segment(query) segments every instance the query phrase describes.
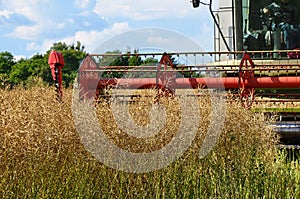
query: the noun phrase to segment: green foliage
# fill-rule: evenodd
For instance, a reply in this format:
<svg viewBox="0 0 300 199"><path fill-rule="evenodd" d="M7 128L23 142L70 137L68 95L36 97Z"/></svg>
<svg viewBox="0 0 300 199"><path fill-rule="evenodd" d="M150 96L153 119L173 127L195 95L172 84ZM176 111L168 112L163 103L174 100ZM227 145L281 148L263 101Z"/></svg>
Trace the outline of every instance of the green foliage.
<svg viewBox="0 0 300 199"><path fill-rule="evenodd" d="M140 56L138 56L138 51L136 50L135 49L134 54L137 56L131 56L128 61L128 65L131 66L138 66L143 64L143 62Z"/></svg>
<svg viewBox="0 0 300 199"><path fill-rule="evenodd" d="M52 47L44 54L37 54L28 59L21 59L17 61L11 53L7 52L0 52L0 88L14 87L18 85L22 85L25 86L29 84L33 84L36 82L47 84L54 84L48 64L48 59L51 51L54 50L63 54L65 63L62 73L63 75L63 83L65 87L71 86L77 75L78 69L83 59L86 57L87 54L84 50L85 48L78 40L77 43L69 45L63 42L54 43ZM142 58L141 56L138 56L138 51L123 53L119 50L106 52L109 56L104 56L97 59L97 64L100 66L124 66L124 70L116 69L114 70L116 71L104 72L100 76L108 78L131 77L156 77L156 72L147 72L147 70L153 70L153 68L141 67L145 72L126 73L125 70L129 70L127 66L157 66L160 61L153 57ZM183 71L179 71L183 76L190 77L196 77L200 75L190 71L185 68ZM175 56L169 56L176 68L179 64Z"/></svg>
<svg viewBox="0 0 300 199"><path fill-rule="evenodd" d="M10 72L10 71L12 67L15 63L13 55L9 52L0 52L0 73L6 73Z"/></svg>
<svg viewBox="0 0 300 199"><path fill-rule="evenodd" d="M20 85L20 84L25 86L28 84L32 84L34 78L35 79L40 79L46 83L51 83L52 80L51 75L47 61L45 58L45 56L40 54L35 54L32 58L28 59L22 59L15 64L11 69L10 73L9 74L9 83L12 85Z"/></svg>
<svg viewBox="0 0 300 199"><path fill-rule="evenodd" d="M67 88L68 87L73 84L72 83L76 76L80 63L86 55L85 48L78 40L77 44L68 45L62 42L54 43L52 47L44 54L37 54L33 55L30 59L20 59L19 61L15 61L14 57L11 53L7 52L0 52L0 88L15 87L13 86L21 85L25 86L27 85L39 83L46 84L53 84L51 72L49 68L48 61L49 55L52 49L62 53L64 57L65 61L65 65L63 69L63 82Z"/></svg>
<svg viewBox="0 0 300 199"><path fill-rule="evenodd" d="M9 74L12 68L15 63L13 55L9 52L0 52L0 88L4 88L8 86L9 84Z"/></svg>
<svg viewBox="0 0 300 199"><path fill-rule="evenodd" d="M98 60L98 65L101 66L138 66L143 65L143 60L140 58L142 57L132 55L128 56L126 54L121 56L117 56L122 54L123 53L119 50L114 50L116 51L109 51L105 53L109 55L110 56L107 56L103 57ZM116 69L116 72L108 72L110 73L104 72L102 75L102 77L110 78L111 77L118 78L124 76L125 73L123 72L118 72ZM137 53L137 51L134 51L134 53ZM130 52L126 53L129 54L130 54Z"/></svg>
<svg viewBox="0 0 300 199"><path fill-rule="evenodd" d="M31 61L29 60L21 60L13 66L11 71L9 75L9 77L10 83L15 84L19 84L25 81L30 75L30 68L31 66L29 62Z"/></svg>
<svg viewBox="0 0 300 199"><path fill-rule="evenodd" d="M111 56L107 56L100 58L99 57L98 64L100 66L110 66L112 62L116 59L117 59L117 56L113 56L111 55L117 54L121 54L122 52L118 50L114 50L116 51L109 51L105 53Z"/></svg>
<svg viewBox="0 0 300 199"><path fill-rule="evenodd" d="M149 57L145 59L141 65L149 66L150 65L156 65L160 62L156 59L151 57Z"/></svg>
<svg viewBox="0 0 300 199"><path fill-rule="evenodd" d="M65 43L60 42L58 43L54 43L50 50L46 53L48 58L51 51L52 50L54 50L62 53L64 57L65 64L62 72L63 74L63 81L66 87L69 87L73 82L77 74L77 71L79 67L82 60L86 57L86 53L84 50L85 47L81 45L81 44L78 40L76 46L76 48L74 44L70 45L68 45Z"/></svg>

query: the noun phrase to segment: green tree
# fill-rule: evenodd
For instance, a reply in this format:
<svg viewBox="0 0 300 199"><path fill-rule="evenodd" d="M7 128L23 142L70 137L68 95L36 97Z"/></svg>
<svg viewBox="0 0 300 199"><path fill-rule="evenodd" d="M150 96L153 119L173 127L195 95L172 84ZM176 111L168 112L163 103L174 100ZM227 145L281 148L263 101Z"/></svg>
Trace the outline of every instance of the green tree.
<svg viewBox="0 0 300 199"><path fill-rule="evenodd" d="M49 67L47 61L47 60L44 55L40 54L36 54L29 59L22 59L15 64L12 68L9 74L9 81L12 85L23 84L21 85L35 84L37 80L38 81L42 81L46 83L51 83L52 79Z"/></svg>
<svg viewBox="0 0 300 199"><path fill-rule="evenodd" d="M129 64L129 56L125 55L126 56L118 56L114 58L114 59L110 64L110 66L128 66Z"/></svg>
<svg viewBox="0 0 300 199"><path fill-rule="evenodd" d="M159 64L159 61L156 59L152 57L149 57L145 59L142 64L143 65L148 66L146 65L150 66L154 65L154 66Z"/></svg>
<svg viewBox="0 0 300 199"><path fill-rule="evenodd" d="M86 57L87 53L84 50L85 48L78 40L76 46L74 44L68 45L67 44L63 42L54 43L53 45L47 53L47 60L52 49L63 54L65 63L63 70L63 81L66 87L68 87L73 84L73 82L77 75L77 71L79 67L82 60Z"/></svg>
<svg viewBox="0 0 300 199"><path fill-rule="evenodd" d="M0 55L0 73L4 74L4 73L8 74L10 71L13 65L15 64L14 57L11 53L6 51L7 52L1 52Z"/></svg>
<svg viewBox="0 0 300 199"><path fill-rule="evenodd" d="M49 68L48 61L48 60L45 55L40 54L36 54L31 58L29 62L30 64L29 70L30 74L30 77L27 78L28 83L32 82L32 79L39 78L41 78L44 82L49 84L50 83L52 82L52 76Z"/></svg>
<svg viewBox="0 0 300 199"><path fill-rule="evenodd" d="M107 54L107 56L102 56L104 57L99 58L98 62L98 66L100 67L113 66L128 66L129 64L129 56L125 55L122 55L122 52L119 50L115 50L113 51L108 51L104 54ZM110 68L106 70L110 70L108 72L104 72L100 75L103 77L108 78L118 78L123 76L125 72L121 72L117 70L119 69L112 69Z"/></svg>
<svg viewBox="0 0 300 199"><path fill-rule="evenodd" d="M31 70L30 67L31 67L29 61L31 60L22 59L19 61L13 66L10 73L9 74L9 80L12 85L16 85L18 84L25 83L25 80L31 75L30 70Z"/></svg>
<svg viewBox="0 0 300 199"><path fill-rule="evenodd" d="M104 54L106 54L109 56L104 56L99 58L98 63L99 66L111 66L112 62L114 62L115 58L116 60L118 56L119 55L123 53L119 50L116 50L112 51L108 51ZM115 56L112 55L117 55Z"/></svg>
<svg viewBox="0 0 300 199"><path fill-rule="evenodd" d="M134 55L131 56L128 61L128 65L131 66L138 66L143 64L143 61L139 55L138 57L138 50L134 50Z"/></svg>
<svg viewBox="0 0 300 199"><path fill-rule="evenodd" d="M9 86L9 76L11 69L15 63L13 55L9 52L5 51L6 52L0 52L0 88L4 88L8 86Z"/></svg>
<svg viewBox="0 0 300 199"><path fill-rule="evenodd" d="M49 55L52 49L62 53L64 57L65 63L63 70L63 81L66 87L71 85L77 74L78 69L82 60L86 57L85 47L78 41L75 46L75 44L68 45L63 42L54 43L52 47L48 50L46 54L37 54L33 56L29 59L21 59L16 62L12 54L8 52L0 52L0 87L2 88L8 85L14 86L20 84L25 86L29 84L34 84L39 81L49 84L53 83L51 72L49 68L48 61Z"/></svg>

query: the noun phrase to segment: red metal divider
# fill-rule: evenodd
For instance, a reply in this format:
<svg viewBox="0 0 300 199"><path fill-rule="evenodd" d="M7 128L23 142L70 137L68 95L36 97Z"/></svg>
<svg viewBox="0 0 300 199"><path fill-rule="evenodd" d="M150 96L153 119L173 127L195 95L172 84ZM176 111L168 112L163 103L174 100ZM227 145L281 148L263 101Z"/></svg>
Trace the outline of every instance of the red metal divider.
<svg viewBox="0 0 300 199"><path fill-rule="evenodd" d="M53 80L55 81L55 85L57 94L57 100L59 100L59 102L62 98L62 68L63 68L65 63L64 60L62 53L52 50L49 56L48 63L50 67Z"/></svg>
<svg viewBox="0 0 300 199"><path fill-rule="evenodd" d="M224 64L224 62L216 62L213 64L203 64L198 72L205 73L211 71L233 71L236 76L198 77L176 77L176 72L181 72L180 67L176 68L169 57L177 54L168 53L161 54L161 60L157 66L147 66L156 69L156 77L120 77L116 78L112 77L102 77L103 72L114 73L112 72L121 71L134 72L134 70L131 71L129 66L99 66L93 57L100 55L89 55L86 58L83 62L79 70L79 78L80 94L81 98L93 98L97 95L99 95L99 90L112 88L137 89L156 88L162 90L167 90L171 93L175 92L176 89L205 88L217 89L222 87L226 89L238 89L240 99L247 108L251 106L255 96L255 89L259 89L272 88L277 89L296 88L300 88L300 76L294 75L263 76L255 75L255 72L269 71L274 70L278 71L285 70L292 70L297 72L300 68L298 62L289 65L290 61L284 62L277 62L281 65L277 65L271 60L262 64L255 64L255 62L259 62L259 60L252 60L251 53L243 52L238 53L243 53L243 57L239 62L231 65L229 61ZM138 68L142 66L131 66L131 68ZM195 68L199 68L201 66L194 66ZM101 55L102 56L110 56L108 55ZM181 66L182 68L186 66Z"/></svg>

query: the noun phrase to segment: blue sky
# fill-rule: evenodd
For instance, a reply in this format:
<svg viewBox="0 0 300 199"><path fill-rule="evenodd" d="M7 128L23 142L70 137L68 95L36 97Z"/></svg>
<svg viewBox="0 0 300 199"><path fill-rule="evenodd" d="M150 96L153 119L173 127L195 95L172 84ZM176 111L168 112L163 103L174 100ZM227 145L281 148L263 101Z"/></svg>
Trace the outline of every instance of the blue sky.
<svg viewBox="0 0 300 199"><path fill-rule="evenodd" d="M75 43L79 41L85 46L88 53L92 53L100 44L118 35L130 31L145 28L158 28L176 31L188 37L200 45L204 50L209 51L213 49L213 23L207 6L201 6L195 10L189 0L63 0L0 0L0 52L5 51L11 52L16 57L25 57L29 58L33 55L38 53L43 54L51 47L54 42L65 42L69 44ZM179 41L177 45L181 45Z"/></svg>

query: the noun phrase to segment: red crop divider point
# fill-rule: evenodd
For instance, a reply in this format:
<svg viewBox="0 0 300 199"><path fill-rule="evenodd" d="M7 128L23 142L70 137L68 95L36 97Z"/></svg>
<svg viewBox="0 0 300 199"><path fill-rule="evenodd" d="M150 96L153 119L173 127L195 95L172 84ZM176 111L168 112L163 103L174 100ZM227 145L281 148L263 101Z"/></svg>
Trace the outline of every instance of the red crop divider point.
<svg viewBox="0 0 300 199"><path fill-rule="evenodd" d="M243 104L247 109L251 108L252 105L254 100L255 94L255 89L247 86L248 82L249 84L250 79L254 77L254 73L252 69L254 69L255 66L253 61L248 53L245 52L239 66L239 81L238 81L240 92L239 90L240 99Z"/></svg>
<svg viewBox="0 0 300 199"><path fill-rule="evenodd" d="M171 59L169 54L165 53L164 53L157 68L156 81L156 88L158 89L157 100L159 101L160 98L164 96L174 96L175 90L173 87L176 78L175 67Z"/></svg>
<svg viewBox="0 0 300 199"><path fill-rule="evenodd" d="M50 53L48 61L49 66L51 70L52 77L55 83L56 90L57 94L57 100L60 101L61 101L62 97L62 68L63 68L65 63L64 60L62 53L52 50Z"/></svg>

